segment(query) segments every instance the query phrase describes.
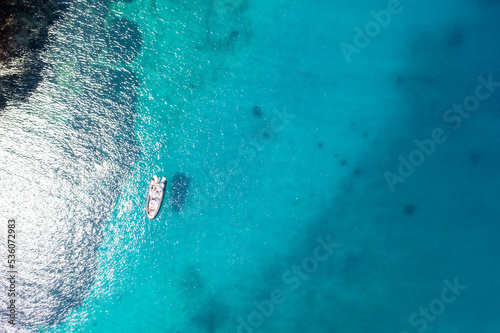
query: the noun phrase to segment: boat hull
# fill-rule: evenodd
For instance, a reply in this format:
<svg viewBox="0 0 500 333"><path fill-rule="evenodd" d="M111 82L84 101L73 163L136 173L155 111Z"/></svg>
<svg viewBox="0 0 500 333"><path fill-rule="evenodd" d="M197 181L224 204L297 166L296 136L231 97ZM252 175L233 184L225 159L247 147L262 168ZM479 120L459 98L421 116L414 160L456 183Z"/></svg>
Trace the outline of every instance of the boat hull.
<svg viewBox="0 0 500 333"><path fill-rule="evenodd" d="M161 181L156 181L152 178L149 185L147 201L146 202L146 213L147 217L151 220L155 218L158 214L161 208L165 192L166 184L166 180L162 179Z"/></svg>

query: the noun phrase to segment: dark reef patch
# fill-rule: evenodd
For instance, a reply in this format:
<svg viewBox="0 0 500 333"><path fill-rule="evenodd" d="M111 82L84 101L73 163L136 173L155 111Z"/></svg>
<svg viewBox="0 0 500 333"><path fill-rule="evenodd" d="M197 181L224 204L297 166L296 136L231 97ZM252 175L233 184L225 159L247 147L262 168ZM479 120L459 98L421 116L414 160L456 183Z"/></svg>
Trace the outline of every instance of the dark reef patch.
<svg viewBox="0 0 500 333"><path fill-rule="evenodd" d="M110 96L113 94L114 89L111 78L113 74L113 70L110 68L102 66L93 67L88 80L84 84L84 89L91 94L97 94L103 97Z"/></svg>
<svg viewBox="0 0 500 333"><path fill-rule="evenodd" d="M187 200L188 190L189 185L190 181L189 177L185 174L181 173L175 173L172 179L171 202L172 210L179 212L182 208Z"/></svg>
<svg viewBox="0 0 500 333"><path fill-rule="evenodd" d="M403 211L405 215L410 216L414 214L415 210L416 209L414 205L407 205L405 206Z"/></svg>
<svg viewBox="0 0 500 333"><path fill-rule="evenodd" d="M137 101L137 95L136 91L139 85L139 81L135 73L128 69L115 70L104 66L97 66L92 68L89 78L84 85L84 92L92 95L96 94L102 97L110 98L114 101L123 104L130 104L134 105Z"/></svg>
<svg viewBox="0 0 500 333"><path fill-rule="evenodd" d="M121 18L114 20L110 23L106 37L106 43L108 50L108 59L112 61L121 61L127 63L133 61L140 52L143 42L141 33L137 24L128 20Z"/></svg>
<svg viewBox="0 0 500 333"><path fill-rule="evenodd" d="M40 59L40 53L49 41L48 29L60 18L62 13L68 8L69 3L61 0L34 0L18 1L0 0L0 110L6 106L9 100L24 100L35 90L42 78L40 73L44 66Z"/></svg>
<svg viewBox="0 0 500 333"><path fill-rule="evenodd" d="M248 41L251 34L250 26L245 14L248 5L243 1L214 1L212 9L206 21L207 43L214 49L230 51L234 49L239 43Z"/></svg>
<svg viewBox="0 0 500 333"><path fill-rule="evenodd" d="M259 117L263 116L262 115L262 109L261 111L260 107L256 106L254 106L252 110L254 116Z"/></svg>
<svg viewBox="0 0 500 333"><path fill-rule="evenodd" d="M204 306L199 309L192 319L195 325L209 333L213 333L217 331L221 327L227 319L228 309L226 305L212 298Z"/></svg>
<svg viewBox="0 0 500 333"><path fill-rule="evenodd" d="M365 264L361 256L357 254L351 252L346 255L342 262L342 271L345 278L351 281L358 279L364 269Z"/></svg>
<svg viewBox="0 0 500 333"><path fill-rule="evenodd" d="M193 266L186 266L182 271L179 276L179 281L178 286L180 290L189 294L190 297L204 290L205 282L202 277L199 270Z"/></svg>
<svg viewBox="0 0 500 333"><path fill-rule="evenodd" d="M397 75L396 78L396 82L397 86L400 86L403 82L403 76L399 75Z"/></svg>
<svg viewBox="0 0 500 333"><path fill-rule="evenodd" d="M456 47L461 46L464 42L464 35L463 31L459 28L455 28L453 31L447 34L447 45L450 47Z"/></svg>
<svg viewBox="0 0 500 333"><path fill-rule="evenodd" d="M113 94L113 98L117 101L123 103L127 103L135 105L137 101L137 94L136 92L139 85L139 81L136 74L133 71L124 69L125 70L118 70L113 72L112 80L112 84L114 88Z"/></svg>
<svg viewBox="0 0 500 333"><path fill-rule="evenodd" d="M26 261L21 262L24 271L31 271L20 282L19 302L24 305L19 312L19 328L28 328L54 326L61 322L69 312L81 305L96 277L97 256L102 239L102 229L119 194L121 186L131 173L131 167L140 151L134 136L135 109L139 80L131 69L112 69L101 66L93 66L92 55L100 54L100 50L105 47L102 23L108 9L96 6L96 10L85 10L105 1L91 0L81 8L70 6L67 17L51 28L57 38L50 42L47 27L58 17L54 13L44 11L42 6L57 11L56 0L0 1L0 107L16 104L35 90L42 78L65 83L60 94L53 94L54 99L64 113L64 122L49 121L43 126L29 126L29 131L41 146L54 153L50 161L41 160L37 163L22 154L17 154L16 140L25 141L25 135L18 131L11 133L19 137L9 146L1 146L0 150L20 163L33 165L31 169L47 186L36 184L28 190L40 193L40 202L46 203L49 214L42 210L36 211L34 221L44 221L35 230L40 230L45 223L60 224L72 228L65 232L45 233L48 239L62 245L55 251L35 244L38 234L26 246ZM52 198L59 188L72 188L87 199L74 202L71 214L56 212L50 206L60 204ZM45 106L39 112L28 112L25 119L44 119L51 105ZM0 181L6 179L4 170L0 170ZM29 111L38 105L30 101ZM6 294L0 297L0 303L4 303ZM57 75L60 67L67 72Z"/></svg>
<svg viewBox="0 0 500 333"><path fill-rule="evenodd" d="M481 155L477 152L475 151L468 154L468 158L471 164L472 165L476 165L481 159Z"/></svg>

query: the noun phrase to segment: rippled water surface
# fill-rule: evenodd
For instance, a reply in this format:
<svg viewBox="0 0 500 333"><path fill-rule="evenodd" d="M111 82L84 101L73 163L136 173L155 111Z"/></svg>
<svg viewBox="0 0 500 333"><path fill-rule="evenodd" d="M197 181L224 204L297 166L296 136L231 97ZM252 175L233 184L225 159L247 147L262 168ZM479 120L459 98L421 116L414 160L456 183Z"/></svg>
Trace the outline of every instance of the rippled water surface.
<svg viewBox="0 0 500 333"><path fill-rule="evenodd" d="M187 332L191 333L316 332L498 332L498 233L500 170L498 125L500 101L499 43L497 38L499 5L493 1L462 0L444 4L405 1L363 41L356 40L357 28L365 29L390 7L387 1L247 1L243 0L187 1L154 0L116 1L82 0L73 2L50 31L49 42L41 55L43 79L25 101L12 101L0 113L0 219L16 219L17 325L7 324L7 283L0 291L1 332ZM153 173L168 178L167 193L157 220L148 221L144 209L147 184ZM450 117L455 104L463 103L479 90L490 95ZM428 144L437 129L447 139ZM419 312L421 307L430 308L432 319ZM2 263L8 256L6 246L0 249ZM417 161L405 169L402 160ZM346 53L342 43L350 45L352 53ZM6 226L0 237L6 245Z"/></svg>

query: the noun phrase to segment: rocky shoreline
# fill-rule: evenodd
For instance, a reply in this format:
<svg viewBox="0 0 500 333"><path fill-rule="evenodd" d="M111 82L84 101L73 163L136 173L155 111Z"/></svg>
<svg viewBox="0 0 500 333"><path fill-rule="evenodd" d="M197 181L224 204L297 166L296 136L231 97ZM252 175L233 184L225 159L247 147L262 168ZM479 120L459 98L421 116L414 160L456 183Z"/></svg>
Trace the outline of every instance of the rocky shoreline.
<svg viewBox="0 0 500 333"><path fill-rule="evenodd" d="M49 29L58 19L68 6L68 2L64 3L58 0L0 0L0 111L11 101L25 99L37 86L41 79L41 72L43 65L39 56L49 39Z"/></svg>

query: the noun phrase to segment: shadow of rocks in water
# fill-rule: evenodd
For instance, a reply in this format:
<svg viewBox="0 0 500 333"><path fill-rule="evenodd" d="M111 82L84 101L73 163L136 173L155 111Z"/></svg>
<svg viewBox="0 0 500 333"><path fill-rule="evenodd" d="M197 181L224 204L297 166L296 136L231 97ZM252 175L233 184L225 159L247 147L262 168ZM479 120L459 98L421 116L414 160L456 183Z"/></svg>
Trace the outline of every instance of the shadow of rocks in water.
<svg viewBox="0 0 500 333"><path fill-rule="evenodd" d="M108 59L112 61L119 61L128 63L134 60L139 53L142 46L142 36L137 23L121 18L112 21L109 26L106 38L106 43L108 50Z"/></svg>
<svg viewBox="0 0 500 333"><path fill-rule="evenodd" d="M250 29L245 14L247 7L246 2L239 0L217 0L212 3L214 4L206 22L207 28L207 42L215 49L232 49L239 41L248 40L250 36Z"/></svg>
<svg viewBox="0 0 500 333"><path fill-rule="evenodd" d="M42 78L40 72L44 68L39 56L49 39L48 32L51 25L55 23L64 11L68 8L68 4L60 0L30 0L24 1L0 0L0 110L4 108L10 100L23 100L33 92Z"/></svg>
<svg viewBox="0 0 500 333"><path fill-rule="evenodd" d="M217 292L212 289L207 288L206 281L202 276L198 268L194 266L187 266L182 269L178 275L178 281L177 286L185 299L184 303L189 304L185 309L194 326L205 332L214 333L220 330L228 320L229 308L224 301L219 298Z"/></svg>
<svg viewBox="0 0 500 333"><path fill-rule="evenodd" d="M471 165L476 165L480 162L481 158L481 155L476 151L474 151L470 153L469 152L468 157L469 161Z"/></svg>
<svg viewBox="0 0 500 333"><path fill-rule="evenodd" d="M19 304L18 328L56 326L71 310L80 306L95 279L98 248L102 238L102 229L116 201L122 185L130 174L132 164L140 151L134 136L134 125L138 78L131 69L114 70L90 65L86 51L97 37L81 38L81 34L93 32L80 29L69 30L76 33L55 41L54 47L58 54L53 57L44 49L48 39L46 32L52 21L41 13L42 18L34 19L37 23L29 28L18 23L23 19L30 21L30 10L39 7L29 5L31 0L26 0L20 5L12 5L0 0L0 37L1 41L0 76L0 107L25 98L35 89L46 71L40 59L63 61L67 58L75 60L75 68L80 72L81 91L72 91L69 99L58 85L47 87L56 102L46 105L34 98L26 102L25 108L11 108L15 118L24 115L25 125L10 121L0 122L0 132L5 134L10 125L14 130L9 132L10 140L0 145L0 154L8 159L13 165L26 166L25 168L0 169L0 211L14 210L30 202L30 206L15 212L19 219L27 221L23 233L29 241L22 246L26 258L18 264L23 277L19 282L21 293L18 298ZM74 13L82 13L75 7L70 8L68 17L52 28L57 35L75 27ZM52 107L61 107L60 114L64 116L64 121L46 121ZM26 181L26 175L32 175L37 181L16 190L17 182ZM23 193L7 204L5 193ZM7 294L0 296L0 303L5 303ZM46 4L48 0L39 0L37 6ZM92 22L93 13L88 13L87 21ZM0 316L5 316L5 309L0 309ZM41 122L44 126L30 126ZM43 98L45 92L39 91Z"/></svg>
<svg viewBox="0 0 500 333"><path fill-rule="evenodd" d="M262 115L262 111L259 106L254 106L252 110L253 115L256 117L261 117Z"/></svg>
<svg viewBox="0 0 500 333"><path fill-rule="evenodd" d="M403 211L405 215L410 216L414 214L416 208L415 207L415 206L410 204L405 206Z"/></svg>
<svg viewBox="0 0 500 333"><path fill-rule="evenodd" d="M464 32L459 28L455 28L454 30L447 34L447 45L450 47L457 47L461 46L464 42Z"/></svg>
<svg viewBox="0 0 500 333"><path fill-rule="evenodd" d="M92 97L92 94L97 94L101 97L108 98L113 101L118 103L135 105L137 101L137 97L136 90L140 84L136 74L132 70L126 69L117 70L102 66L97 66L92 68L92 72L89 78L85 83L84 88L84 93Z"/></svg>
<svg viewBox="0 0 500 333"><path fill-rule="evenodd" d="M193 323L198 327L204 330L209 333L213 333L218 331L220 327L222 327L227 320L228 313L229 311L228 306L218 301L212 296L207 302L207 303L200 307L196 314L192 318Z"/></svg>

